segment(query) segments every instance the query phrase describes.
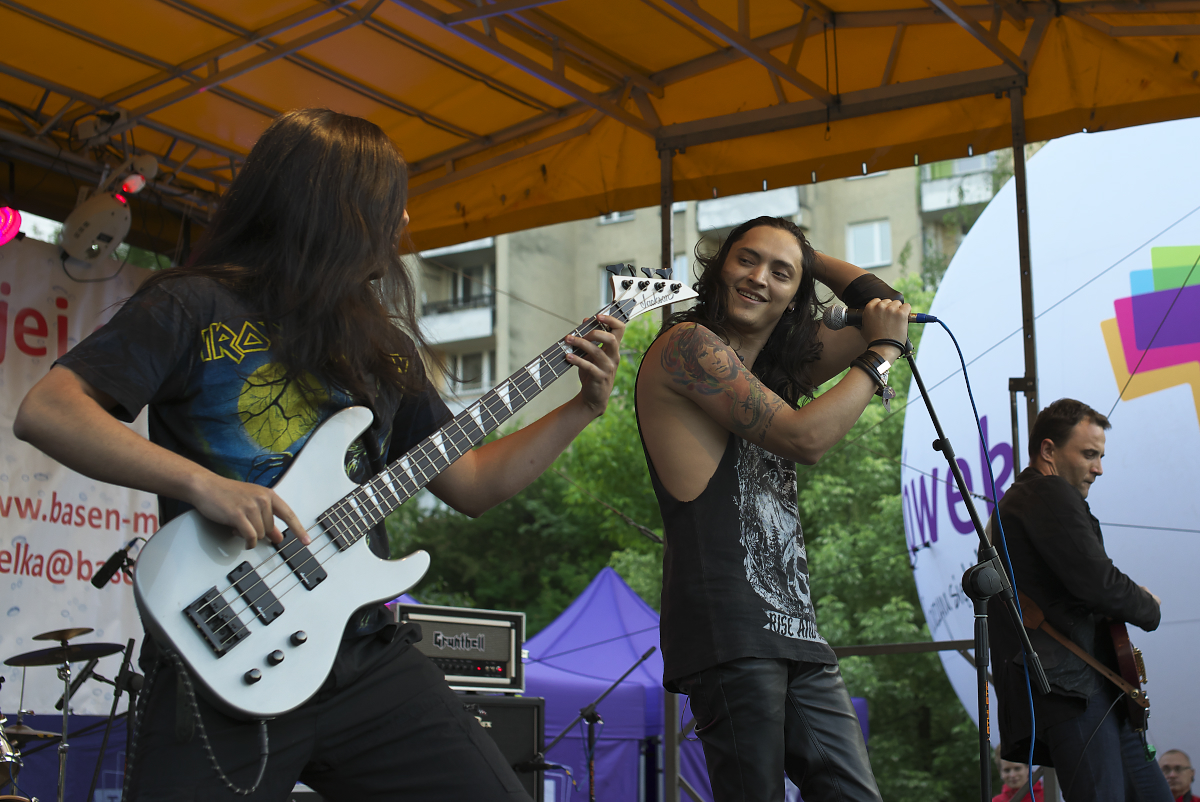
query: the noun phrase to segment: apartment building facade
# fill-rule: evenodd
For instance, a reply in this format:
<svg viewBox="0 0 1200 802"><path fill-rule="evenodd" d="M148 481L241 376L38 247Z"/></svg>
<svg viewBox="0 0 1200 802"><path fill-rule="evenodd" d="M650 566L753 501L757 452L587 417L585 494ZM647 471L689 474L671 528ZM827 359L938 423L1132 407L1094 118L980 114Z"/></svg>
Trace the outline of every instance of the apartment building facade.
<svg viewBox="0 0 1200 802"><path fill-rule="evenodd" d="M423 252L418 276L423 330L429 342L453 373L442 388L456 413L527 362L609 301L606 264L620 263L653 268L660 267L660 210L653 206L514 233ZM963 235L961 220L973 220L992 194L995 157L984 156L737 196L676 203L673 209L673 269L675 277L694 282L695 250L699 243L712 248L740 222L761 215L787 216L799 225L817 250L871 270L890 283L906 272L919 271L930 254L948 259ZM579 385L573 371L552 385L518 414L518 421L531 422L576 394Z"/></svg>

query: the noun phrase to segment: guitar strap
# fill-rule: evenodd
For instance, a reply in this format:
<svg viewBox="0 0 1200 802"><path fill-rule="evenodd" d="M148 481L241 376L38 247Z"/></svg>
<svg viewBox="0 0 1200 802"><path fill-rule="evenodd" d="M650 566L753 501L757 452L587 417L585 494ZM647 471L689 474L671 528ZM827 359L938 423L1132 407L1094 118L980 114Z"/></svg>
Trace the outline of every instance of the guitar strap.
<svg viewBox="0 0 1200 802"><path fill-rule="evenodd" d="M1059 632L1046 621L1044 614L1035 602L1018 589L1018 594L1024 627L1031 629L1039 629L1060 643L1114 684L1130 698L1143 707L1149 707L1148 698L1123 678L1101 663L1070 639Z"/></svg>

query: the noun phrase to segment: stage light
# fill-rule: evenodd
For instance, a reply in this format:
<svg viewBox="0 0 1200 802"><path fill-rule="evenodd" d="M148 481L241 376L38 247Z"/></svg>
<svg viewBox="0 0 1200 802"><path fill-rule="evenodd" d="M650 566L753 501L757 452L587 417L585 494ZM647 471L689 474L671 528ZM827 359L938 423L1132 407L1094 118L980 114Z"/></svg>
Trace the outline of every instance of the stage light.
<svg viewBox="0 0 1200 802"><path fill-rule="evenodd" d="M61 246L69 256L87 262L95 262L107 258L123 240L131 227L131 215L124 198L119 195L99 193L78 205L64 221Z"/></svg>
<svg viewBox="0 0 1200 802"><path fill-rule="evenodd" d="M0 246L3 246L16 237L19 231L21 223L21 215L17 209L9 207L0 207Z"/></svg>
<svg viewBox="0 0 1200 802"><path fill-rule="evenodd" d="M129 194L134 194L143 189L146 183L146 178L142 175L138 173L132 173L124 180L121 186L122 191Z"/></svg>

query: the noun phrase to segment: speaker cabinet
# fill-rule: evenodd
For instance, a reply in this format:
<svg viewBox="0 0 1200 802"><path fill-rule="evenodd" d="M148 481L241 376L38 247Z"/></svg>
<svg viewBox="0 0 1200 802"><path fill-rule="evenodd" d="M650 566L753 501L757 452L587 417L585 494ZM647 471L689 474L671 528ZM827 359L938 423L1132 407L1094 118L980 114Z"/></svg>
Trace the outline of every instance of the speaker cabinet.
<svg viewBox="0 0 1200 802"><path fill-rule="evenodd" d="M544 744L544 699L539 697L523 697L465 694L459 694L467 712L478 720L483 728L495 740L508 765L514 765L531 760L535 754L540 753ZM543 776L541 771L522 772L518 770L517 776L524 788L536 802L543 802Z"/></svg>

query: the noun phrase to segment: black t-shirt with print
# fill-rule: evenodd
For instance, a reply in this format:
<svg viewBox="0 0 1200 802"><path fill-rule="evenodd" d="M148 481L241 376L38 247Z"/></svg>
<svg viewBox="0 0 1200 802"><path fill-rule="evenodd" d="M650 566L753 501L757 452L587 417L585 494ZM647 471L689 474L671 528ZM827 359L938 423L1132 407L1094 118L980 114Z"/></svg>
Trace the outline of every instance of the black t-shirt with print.
<svg viewBox="0 0 1200 802"><path fill-rule="evenodd" d="M103 326L57 361L118 402L113 415L130 422L147 406L150 440L225 477L272 487L291 464L317 427L336 412L362 402L313 376L302 377L310 389L304 393L295 379L285 379L283 367L272 359L270 328L254 315L247 303L220 283L206 278L182 276L137 293ZM376 402L373 423L345 454L345 471L351 480L360 484L372 475L365 439L389 460L397 458L453 417L426 377L422 393L392 403ZM365 608L351 618L346 635L365 637L387 626L379 608ZM163 524L188 509L184 502L159 496L160 516ZM371 551L386 559L389 549L381 526L370 536ZM399 369L423 370L420 358L400 359ZM335 669L340 684L357 671ZM416 638L415 633L396 633L401 637Z"/></svg>

